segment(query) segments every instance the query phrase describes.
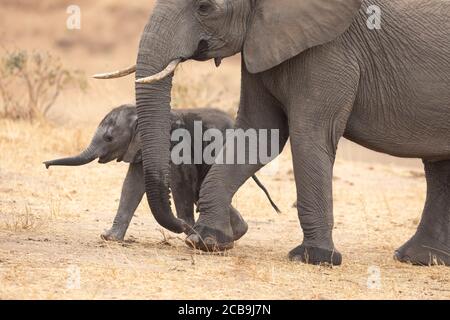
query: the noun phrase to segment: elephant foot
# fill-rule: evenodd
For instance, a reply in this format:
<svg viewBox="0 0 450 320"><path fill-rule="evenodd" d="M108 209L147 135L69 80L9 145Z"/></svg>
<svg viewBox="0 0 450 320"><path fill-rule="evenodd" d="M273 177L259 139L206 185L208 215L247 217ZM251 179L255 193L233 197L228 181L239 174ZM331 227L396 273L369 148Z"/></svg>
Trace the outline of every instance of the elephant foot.
<svg viewBox="0 0 450 320"><path fill-rule="evenodd" d="M234 207L230 207L230 222L233 233L233 240L236 241L243 237L247 232L248 230L248 225L241 215Z"/></svg>
<svg viewBox="0 0 450 320"><path fill-rule="evenodd" d="M405 244L395 251L394 259L401 262L410 263L414 265L427 266L441 265L450 266L450 248L447 246L430 237L419 234L417 234L408 241Z"/></svg>
<svg viewBox="0 0 450 320"><path fill-rule="evenodd" d="M219 252L231 249L234 247L234 235L226 235L223 231L206 226L207 225L197 224L191 234L187 238L185 242L190 247L204 251L209 252Z"/></svg>
<svg viewBox="0 0 450 320"><path fill-rule="evenodd" d="M435 162L424 161L427 186L427 196L422 218L415 235L395 252L394 258L401 262L406 262L415 265L431 266L432 265L443 265L450 266L450 160Z"/></svg>
<svg viewBox="0 0 450 320"><path fill-rule="evenodd" d="M100 237L104 240L106 241L117 242L123 241L124 239L125 234L122 232L117 230L111 229L103 232Z"/></svg>
<svg viewBox="0 0 450 320"><path fill-rule="evenodd" d="M315 265L319 265L323 264L332 265L341 265L342 261L342 256L338 251L334 249L332 250L308 246L304 246L303 244L290 251L289 256L289 260Z"/></svg>
<svg viewBox="0 0 450 320"><path fill-rule="evenodd" d="M233 240L236 241L243 237L247 232L248 230L248 224L244 221L243 221L237 225L232 225L233 233Z"/></svg>

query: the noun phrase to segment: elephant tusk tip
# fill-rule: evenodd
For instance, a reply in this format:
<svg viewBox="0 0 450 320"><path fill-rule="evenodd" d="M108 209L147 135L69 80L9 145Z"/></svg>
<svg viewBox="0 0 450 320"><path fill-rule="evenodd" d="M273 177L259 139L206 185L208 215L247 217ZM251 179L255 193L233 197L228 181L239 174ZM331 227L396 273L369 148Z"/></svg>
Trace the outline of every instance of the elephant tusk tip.
<svg viewBox="0 0 450 320"><path fill-rule="evenodd" d="M91 76L92 78L97 79L107 79L106 74L95 74Z"/></svg>
<svg viewBox="0 0 450 320"><path fill-rule="evenodd" d="M114 79L123 77L131 74L136 72L136 65L135 65L130 66L130 67L116 71L107 73L102 73L94 74L92 77L96 79Z"/></svg>
<svg viewBox="0 0 450 320"><path fill-rule="evenodd" d="M137 79L135 82L139 84L151 84L159 80L155 79L151 79L143 78L141 79Z"/></svg>

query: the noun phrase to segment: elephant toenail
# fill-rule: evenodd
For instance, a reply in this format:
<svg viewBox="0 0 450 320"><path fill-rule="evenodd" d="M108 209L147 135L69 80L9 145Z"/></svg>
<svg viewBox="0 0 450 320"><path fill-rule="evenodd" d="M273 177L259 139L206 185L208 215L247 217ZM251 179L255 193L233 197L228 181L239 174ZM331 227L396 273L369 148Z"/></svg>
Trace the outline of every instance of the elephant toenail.
<svg viewBox="0 0 450 320"><path fill-rule="evenodd" d="M209 248L215 248L217 246L217 242L214 238L208 237L204 240L205 247L206 245Z"/></svg>
<svg viewBox="0 0 450 320"><path fill-rule="evenodd" d="M198 244L200 241L199 235L193 234L189 236L188 236L185 241L187 245L193 248L195 248Z"/></svg>

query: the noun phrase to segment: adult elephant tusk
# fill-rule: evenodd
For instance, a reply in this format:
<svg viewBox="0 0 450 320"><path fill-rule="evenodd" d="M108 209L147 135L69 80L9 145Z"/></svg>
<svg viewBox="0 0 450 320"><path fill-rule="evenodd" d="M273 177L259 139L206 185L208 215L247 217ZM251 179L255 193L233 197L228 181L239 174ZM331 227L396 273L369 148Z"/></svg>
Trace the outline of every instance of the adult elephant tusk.
<svg viewBox="0 0 450 320"><path fill-rule="evenodd" d="M174 72L182 60L181 59L177 59L172 61L171 61L166 68L162 71L154 75L136 80L136 83L147 84L155 83L156 82L161 80L165 78Z"/></svg>
<svg viewBox="0 0 450 320"><path fill-rule="evenodd" d="M123 77L136 72L136 64L125 69L119 70L114 72L98 74L93 75L93 78L100 79L113 79Z"/></svg>

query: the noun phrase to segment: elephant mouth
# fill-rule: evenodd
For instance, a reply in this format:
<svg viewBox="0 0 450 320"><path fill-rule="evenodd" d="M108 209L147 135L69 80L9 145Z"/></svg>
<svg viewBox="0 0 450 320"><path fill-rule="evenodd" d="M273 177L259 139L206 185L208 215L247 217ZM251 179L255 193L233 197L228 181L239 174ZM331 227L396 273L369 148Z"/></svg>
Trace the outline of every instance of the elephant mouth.
<svg viewBox="0 0 450 320"><path fill-rule="evenodd" d="M117 156L119 155L107 155L99 157L98 163L103 164L105 164L111 162L115 160L118 162L122 162L124 157L123 155Z"/></svg>
<svg viewBox="0 0 450 320"><path fill-rule="evenodd" d="M198 61L207 61L213 59L214 59L215 65L218 68L221 64L223 57L218 55L212 54L212 49L210 45L207 40L201 40L195 52L190 58L191 59Z"/></svg>
<svg viewBox="0 0 450 320"><path fill-rule="evenodd" d="M191 59L199 61L206 61L211 59L211 57L209 55L209 45L207 41L208 40L201 40L199 43L197 48L193 55L192 54Z"/></svg>
<svg viewBox="0 0 450 320"><path fill-rule="evenodd" d="M109 163L110 162L117 158L113 155L106 155L104 156L100 156L98 162L98 163L103 164Z"/></svg>
<svg viewBox="0 0 450 320"><path fill-rule="evenodd" d="M98 161L98 163L103 164L105 164L112 161L112 159L108 159L107 157L100 157Z"/></svg>

